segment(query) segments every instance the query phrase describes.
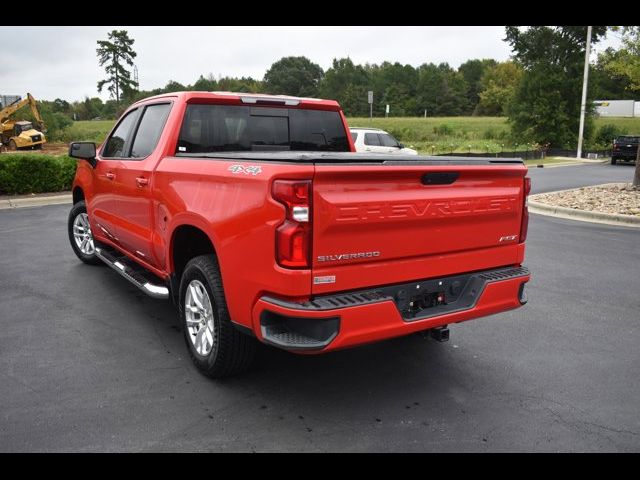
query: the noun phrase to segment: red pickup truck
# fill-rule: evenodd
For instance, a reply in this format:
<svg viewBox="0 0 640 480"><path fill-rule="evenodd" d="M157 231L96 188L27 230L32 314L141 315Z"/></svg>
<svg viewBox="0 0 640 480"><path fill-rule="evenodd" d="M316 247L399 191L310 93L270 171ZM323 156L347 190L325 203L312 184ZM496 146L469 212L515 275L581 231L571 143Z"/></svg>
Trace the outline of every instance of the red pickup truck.
<svg viewBox="0 0 640 480"><path fill-rule="evenodd" d="M531 186L521 159L406 156L356 153L346 120L337 101L223 92L183 92L157 96L135 103L123 114L99 150L94 143L80 142L70 144L70 155L80 160L73 186L73 203L68 222L69 241L76 255L87 264L105 263L152 297L171 299L177 305L187 347L197 367L208 376L221 377L237 373L249 367L258 341L298 353L320 353L426 330L438 340L448 339L447 325L520 307L526 302L525 285L531 276L523 264L528 221L527 196Z"/></svg>

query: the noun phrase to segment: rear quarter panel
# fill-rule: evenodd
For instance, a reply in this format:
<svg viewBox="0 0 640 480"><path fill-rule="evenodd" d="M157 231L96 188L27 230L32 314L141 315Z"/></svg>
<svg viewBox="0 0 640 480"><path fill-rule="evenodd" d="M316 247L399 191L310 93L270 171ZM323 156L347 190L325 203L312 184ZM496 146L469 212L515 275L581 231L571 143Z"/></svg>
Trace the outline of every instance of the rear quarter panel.
<svg viewBox="0 0 640 480"><path fill-rule="evenodd" d="M155 254L159 257L164 256L168 261L167 270L173 271L171 260L171 238L176 229L182 225L193 225L207 233L215 248L220 265L229 311L234 322L251 327L251 307L260 296L268 293L303 298L310 296L311 282L311 270L284 270L275 262L275 228L284 220L285 208L271 198L271 188L274 178L301 179L312 179L314 165L298 165L285 163L232 161L213 159L196 159L181 157L166 157L154 172L155 205L159 234L154 244Z"/></svg>

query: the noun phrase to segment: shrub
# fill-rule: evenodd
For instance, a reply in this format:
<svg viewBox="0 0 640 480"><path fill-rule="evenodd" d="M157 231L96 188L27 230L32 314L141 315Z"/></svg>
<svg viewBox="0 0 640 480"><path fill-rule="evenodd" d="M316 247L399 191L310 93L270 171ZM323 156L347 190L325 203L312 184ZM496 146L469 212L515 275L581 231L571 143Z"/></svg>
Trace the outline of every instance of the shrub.
<svg viewBox="0 0 640 480"><path fill-rule="evenodd" d="M442 124L433 128L433 132L437 135L442 136L452 135L453 133L453 128L451 125L447 124Z"/></svg>
<svg viewBox="0 0 640 480"><path fill-rule="evenodd" d="M619 127L613 124L605 124L599 128L596 136L594 140L595 145L607 148L607 147L611 146L613 139L618 136L623 135L627 133L625 129Z"/></svg>
<svg viewBox="0 0 640 480"><path fill-rule="evenodd" d="M489 127L483 132L482 139L491 140L498 139L498 132L496 128L494 127Z"/></svg>
<svg viewBox="0 0 640 480"><path fill-rule="evenodd" d="M77 164L76 160L65 155L60 156L26 153L2 153L0 157L0 194L19 194L53 192L70 190L75 173Z"/></svg>

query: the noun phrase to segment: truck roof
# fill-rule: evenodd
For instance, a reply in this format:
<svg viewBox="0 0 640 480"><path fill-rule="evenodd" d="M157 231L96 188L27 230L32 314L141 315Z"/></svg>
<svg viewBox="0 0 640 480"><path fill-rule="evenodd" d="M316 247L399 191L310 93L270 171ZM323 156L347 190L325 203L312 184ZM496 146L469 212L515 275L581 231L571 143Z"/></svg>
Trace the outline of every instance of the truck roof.
<svg viewBox="0 0 640 480"><path fill-rule="evenodd" d="M339 110L340 107L337 101L306 97L300 97L284 95L273 95L257 93L218 91L207 92L203 91L181 91L162 94L140 100L137 103L145 102L152 99L173 98L177 97L187 102L194 100L206 100L214 102L219 99L220 103L245 104L268 104L290 106L300 106L311 108L329 110Z"/></svg>

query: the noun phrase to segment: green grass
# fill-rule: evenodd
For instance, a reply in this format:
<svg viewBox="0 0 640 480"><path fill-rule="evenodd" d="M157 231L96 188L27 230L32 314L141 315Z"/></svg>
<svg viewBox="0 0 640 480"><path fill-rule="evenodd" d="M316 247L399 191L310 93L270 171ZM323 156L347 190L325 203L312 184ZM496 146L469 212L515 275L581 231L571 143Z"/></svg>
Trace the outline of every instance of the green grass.
<svg viewBox="0 0 640 480"><path fill-rule="evenodd" d="M532 145L520 144L516 146L514 141L509 138L509 127L506 117L429 117L425 118L405 117L375 118L371 121L367 118L348 118L348 122L351 127L369 127L380 128L389 132L408 146L415 148L422 154L455 153L473 152L490 154L502 151L519 151L532 150ZM605 124L613 124L629 132L640 132L640 118L596 118L596 130Z"/></svg>
<svg viewBox="0 0 640 480"><path fill-rule="evenodd" d="M572 159L560 157L547 157L543 159L531 160L525 160L525 164L529 166L534 166L542 164L544 165L548 165L564 163L572 163L570 162L580 163L576 159Z"/></svg>
<svg viewBox="0 0 640 480"><path fill-rule="evenodd" d="M75 121L72 125L65 129L61 136L60 141L67 143L73 141L90 141L98 143L102 143L116 121L110 120L100 120L98 121Z"/></svg>
<svg viewBox="0 0 640 480"><path fill-rule="evenodd" d="M391 133L408 146L415 148L423 154L477 152L490 154L505 151L523 151L532 149L531 145L524 144L516 145L509 137L509 126L505 117L407 117L375 118L371 121L367 118L354 118L347 119L350 127L369 127L380 128ZM64 131L62 141L87 141L102 142L114 124L110 119L99 121L76 121ZM640 118L597 118L595 122L597 128L609 123L613 124L629 133L640 133Z"/></svg>
<svg viewBox="0 0 640 480"><path fill-rule="evenodd" d="M640 117L629 118L621 117L614 117L608 118L604 117L600 117L595 120L596 127L599 128L606 124L611 124L615 125L623 130L627 134L640 134Z"/></svg>

